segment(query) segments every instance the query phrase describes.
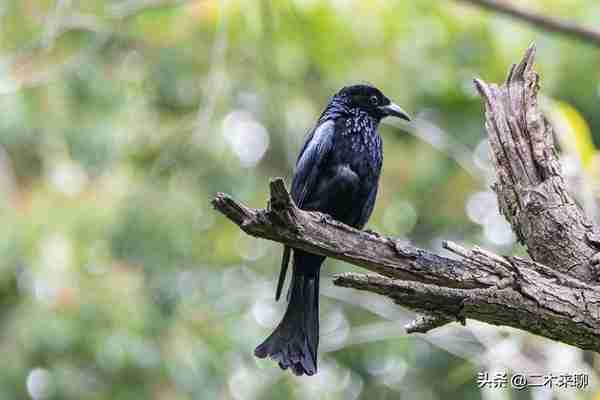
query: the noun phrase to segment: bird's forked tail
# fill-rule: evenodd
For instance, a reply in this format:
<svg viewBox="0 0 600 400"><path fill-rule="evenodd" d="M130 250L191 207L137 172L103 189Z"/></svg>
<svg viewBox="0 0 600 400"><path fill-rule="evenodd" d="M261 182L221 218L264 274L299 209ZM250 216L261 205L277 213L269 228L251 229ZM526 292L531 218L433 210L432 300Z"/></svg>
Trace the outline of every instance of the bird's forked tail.
<svg viewBox="0 0 600 400"><path fill-rule="evenodd" d="M317 353L319 337L319 317L318 309L319 287L319 267L309 273L299 271L295 258L291 288L291 293L288 306L283 319L271 335L261 344L257 346L254 353L256 357L263 358L269 356L276 361L282 369L290 368L295 375L314 375L317 371Z"/></svg>

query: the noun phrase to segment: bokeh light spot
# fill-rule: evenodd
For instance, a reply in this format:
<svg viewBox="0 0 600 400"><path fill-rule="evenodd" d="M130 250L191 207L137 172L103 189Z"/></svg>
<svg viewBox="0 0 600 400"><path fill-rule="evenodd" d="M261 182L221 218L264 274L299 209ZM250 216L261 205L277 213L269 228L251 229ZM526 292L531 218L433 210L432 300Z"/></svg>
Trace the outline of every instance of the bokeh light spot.
<svg viewBox="0 0 600 400"><path fill-rule="evenodd" d="M247 167L251 167L257 164L265 154L269 146L269 136L266 128L254 118L250 112L237 110L228 114L223 121L223 134L231 149L239 159L242 166Z"/></svg>
<svg viewBox="0 0 600 400"><path fill-rule="evenodd" d="M48 370L41 368L36 368L31 370L27 377L26 384L29 395L35 400L39 400L49 398L52 394L52 380L51 375Z"/></svg>

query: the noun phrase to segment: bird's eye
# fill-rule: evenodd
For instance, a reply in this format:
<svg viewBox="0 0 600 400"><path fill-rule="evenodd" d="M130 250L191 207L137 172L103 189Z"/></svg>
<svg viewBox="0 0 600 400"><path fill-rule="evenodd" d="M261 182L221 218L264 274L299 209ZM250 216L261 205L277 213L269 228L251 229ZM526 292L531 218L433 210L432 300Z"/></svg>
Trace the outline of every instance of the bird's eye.
<svg viewBox="0 0 600 400"><path fill-rule="evenodd" d="M369 98L371 104L375 106L379 104L378 103L379 101L377 96L374 95L370 97L370 100Z"/></svg>

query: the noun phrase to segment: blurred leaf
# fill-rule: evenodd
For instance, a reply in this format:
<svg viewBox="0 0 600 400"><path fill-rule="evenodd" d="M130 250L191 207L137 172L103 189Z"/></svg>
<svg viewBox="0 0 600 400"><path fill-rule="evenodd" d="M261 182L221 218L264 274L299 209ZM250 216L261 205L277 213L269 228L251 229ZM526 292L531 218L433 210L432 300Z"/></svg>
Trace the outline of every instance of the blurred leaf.
<svg viewBox="0 0 600 400"><path fill-rule="evenodd" d="M589 126L583 117L574 107L567 103L556 100L552 102L553 122L559 133L558 137L562 148L577 155L581 161L584 168L589 168L592 159L596 152Z"/></svg>

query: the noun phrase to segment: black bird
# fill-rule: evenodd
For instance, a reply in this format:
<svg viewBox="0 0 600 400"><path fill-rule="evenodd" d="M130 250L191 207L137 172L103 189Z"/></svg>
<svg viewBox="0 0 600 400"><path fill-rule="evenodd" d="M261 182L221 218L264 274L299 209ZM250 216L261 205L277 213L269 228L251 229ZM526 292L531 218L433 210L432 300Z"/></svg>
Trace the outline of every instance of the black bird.
<svg viewBox="0 0 600 400"><path fill-rule="evenodd" d="M345 87L332 97L319 119L317 125L309 134L298 156L290 194L298 207L305 210L313 210L328 214L337 220L359 229L365 225L373 210L376 197L383 156L382 141L377 129L380 121L387 116L393 116L408 120L409 116L400 107L393 103L376 88L368 85L355 85ZM288 297L289 303L283 319L273 333L255 349L254 355L262 359L269 356L278 362L282 369L290 368L295 375L314 375L317 371L317 351L319 339L319 325L318 306L320 269L325 257L294 249L293 256L293 272ZM291 249L285 246L279 279L275 298L279 299L287 270Z"/></svg>

